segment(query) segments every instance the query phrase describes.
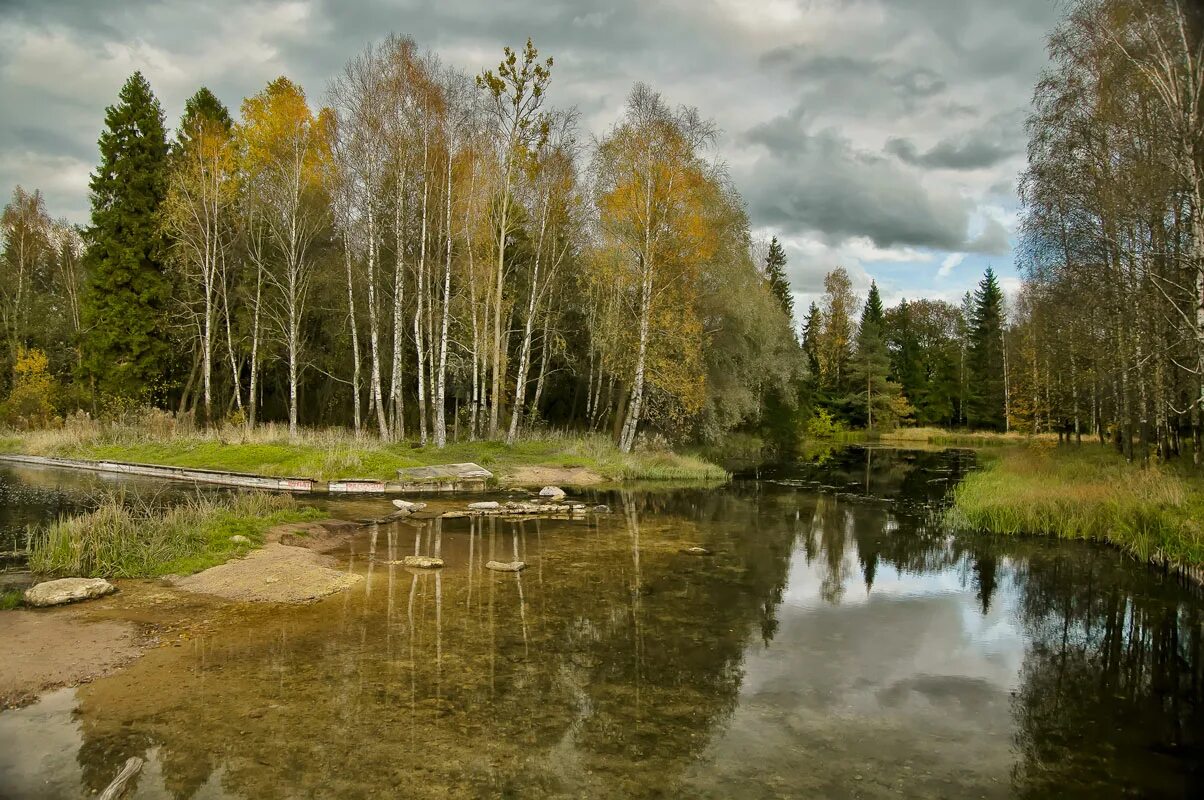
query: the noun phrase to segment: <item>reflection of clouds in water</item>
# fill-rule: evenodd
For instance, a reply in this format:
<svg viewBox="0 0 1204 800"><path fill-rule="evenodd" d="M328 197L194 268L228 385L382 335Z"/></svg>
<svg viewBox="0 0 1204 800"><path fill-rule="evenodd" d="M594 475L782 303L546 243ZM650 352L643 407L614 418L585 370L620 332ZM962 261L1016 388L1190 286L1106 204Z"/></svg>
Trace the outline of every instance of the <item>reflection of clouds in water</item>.
<svg viewBox="0 0 1204 800"><path fill-rule="evenodd" d="M0 750L4 750L4 758L0 760L0 797L76 797L85 795L81 774L76 763L76 755L83 741L81 725L71 717L77 705L75 689L67 688L50 692L28 707L0 712Z"/></svg>

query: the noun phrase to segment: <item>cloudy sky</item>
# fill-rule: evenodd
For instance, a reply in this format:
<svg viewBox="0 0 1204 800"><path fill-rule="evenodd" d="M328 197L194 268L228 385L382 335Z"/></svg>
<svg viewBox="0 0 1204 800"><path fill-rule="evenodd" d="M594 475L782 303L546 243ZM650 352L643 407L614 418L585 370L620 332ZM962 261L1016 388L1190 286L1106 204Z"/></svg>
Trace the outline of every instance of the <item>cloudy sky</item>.
<svg viewBox="0 0 1204 800"><path fill-rule="evenodd" d="M543 53L555 56L551 103L579 107L584 126L599 135L615 121L633 81L647 81L673 103L695 105L724 131L718 150L747 203L756 236L778 235L788 249L790 276L801 304L816 296L826 270L844 264L862 291L875 277L888 302L923 296L957 299L991 264L1014 286L1015 182L1024 162L1023 123L1034 82L1046 62L1044 38L1058 17L1057 0L616 0L604 6L569 0L370 0L349 4L331 0L213 0L170 3L79 0L0 0L0 192L19 184L44 191L52 214L81 222L87 219L87 178L97 159L96 143L105 110L130 72L141 69L161 99L173 127L187 96L205 84L232 108L281 73L296 79L320 103L329 79L347 58L390 31L406 34L470 73L496 64L503 44L519 44L530 35Z"/></svg>

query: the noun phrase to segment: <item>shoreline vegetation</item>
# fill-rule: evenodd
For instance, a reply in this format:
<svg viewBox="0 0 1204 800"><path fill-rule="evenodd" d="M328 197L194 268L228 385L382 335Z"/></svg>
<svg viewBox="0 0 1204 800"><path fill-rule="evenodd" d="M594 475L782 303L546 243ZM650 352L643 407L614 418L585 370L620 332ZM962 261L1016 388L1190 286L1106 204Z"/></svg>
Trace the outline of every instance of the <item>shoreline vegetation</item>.
<svg viewBox="0 0 1204 800"><path fill-rule="evenodd" d="M177 504L162 504L154 498L119 490L104 494L94 510L61 519L30 535L29 564L33 574L44 577L152 578L168 575L184 576L199 572L262 547L267 531L278 525L322 518L320 510L302 507L292 496L253 492L191 498Z"/></svg>
<svg viewBox="0 0 1204 800"><path fill-rule="evenodd" d="M389 442L336 429L302 429L292 438L283 426L261 425L252 430L236 425L201 431L178 425L165 414L161 425L104 423L73 417L61 428L0 434L0 453L97 460L106 459L167 466L223 470L283 477L395 479L397 469L460 462L474 462L494 472L498 483L522 483L524 470L539 478L543 472L573 470L578 477L594 482L657 481L724 481L730 476L722 468L698 456L662 450L638 450L625 454L603 435L529 434L512 445L490 440L450 442L443 449L404 442Z"/></svg>
<svg viewBox="0 0 1204 800"><path fill-rule="evenodd" d="M986 452L982 468L970 474L953 489L952 503L945 513L945 521L954 529L1009 535L1046 535L1069 539L1084 539L1108 543L1143 561L1183 573L1200 583L1204 572L1204 480L1172 464L1141 464L1128 462L1110 448L1094 443L1060 447L1040 440L1027 446Z"/></svg>

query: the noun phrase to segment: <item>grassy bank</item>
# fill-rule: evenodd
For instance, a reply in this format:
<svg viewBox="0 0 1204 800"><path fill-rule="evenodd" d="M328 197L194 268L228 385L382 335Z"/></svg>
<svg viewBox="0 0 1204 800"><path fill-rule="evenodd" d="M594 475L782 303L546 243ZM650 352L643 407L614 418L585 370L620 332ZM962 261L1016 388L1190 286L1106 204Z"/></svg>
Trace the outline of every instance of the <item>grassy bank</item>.
<svg viewBox="0 0 1204 800"><path fill-rule="evenodd" d="M324 480L348 477L386 479L396 478L396 469L456 462L476 462L504 479L532 467L585 468L610 481L643 480L723 480L727 473L702 458L663 451L621 453L607 437L551 435L528 438L512 446L497 441L455 442L442 449L413 446L409 443L390 443L337 430L305 430L291 440L285 428L268 425L249 431L239 426L206 432L178 429L174 425L108 424L74 421L60 429L0 435L0 452L88 459L107 459L172 466L213 469L279 476L301 476Z"/></svg>
<svg viewBox="0 0 1204 800"><path fill-rule="evenodd" d="M170 574L187 575L224 562L262 544L265 533L274 525L320 517L320 511L301 508L292 497L256 493L195 498L166 508L152 500L119 492L105 496L95 511L59 521L31 536L29 561L33 573L49 576L152 577ZM235 534L248 538L247 544L230 541Z"/></svg>
<svg viewBox="0 0 1204 800"><path fill-rule="evenodd" d="M1015 432L1002 433L987 431L956 430L930 427L904 427L874 434L874 438L883 443L902 447L918 443L951 447L977 447L1004 446L1047 442L1057 443L1057 434L1040 434L1034 435Z"/></svg>
<svg viewBox="0 0 1204 800"><path fill-rule="evenodd" d="M981 530L1004 534L1044 534L1075 539L1092 539L1112 543L1140 559L1192 566L1204 565L1204 482L1167 467L1130 465L1106 447L1085 444L1079 447L1038 445L1011 449L989 455L983 469L968 476L954 491L953 502L945 517L955 528Z"/></svg>

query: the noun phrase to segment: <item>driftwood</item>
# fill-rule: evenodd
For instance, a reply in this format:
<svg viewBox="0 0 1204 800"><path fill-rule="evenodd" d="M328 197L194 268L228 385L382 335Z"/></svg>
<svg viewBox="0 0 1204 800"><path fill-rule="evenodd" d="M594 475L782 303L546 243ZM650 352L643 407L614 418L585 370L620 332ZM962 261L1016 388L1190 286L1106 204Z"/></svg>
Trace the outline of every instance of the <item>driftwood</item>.
<svg viewBox="0 0 1204 800"><path fill-rule="evenodd" d="M98 800L117 800L125 795L129 783L142 769L144 762L142 758L136 757L131 757L125 763L122 769L104 791L99 795Z"/></svg>

